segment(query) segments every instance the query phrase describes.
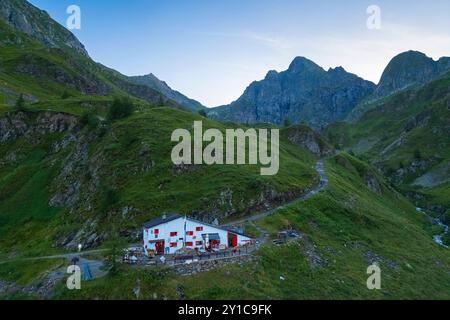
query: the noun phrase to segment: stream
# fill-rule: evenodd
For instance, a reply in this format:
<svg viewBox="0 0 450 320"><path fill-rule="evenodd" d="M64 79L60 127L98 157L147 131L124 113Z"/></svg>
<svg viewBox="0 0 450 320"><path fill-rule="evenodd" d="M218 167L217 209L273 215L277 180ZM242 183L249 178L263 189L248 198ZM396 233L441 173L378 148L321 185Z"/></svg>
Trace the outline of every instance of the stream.
<svg viewBox="0 0 450 320"><path fill-rule="evenodd" d="M434 235L433 237L433 241L439 245L445 247L445 248L449 248L448 246L444 244L443 239L442 240L443 235L447 235L450 231L450 227L447 225L446 225L440 220L436 218L434 220L436 224L443 228L444 232L442 234ZM423 215L427 215L423 209L421 208L416 208L416 211L422 213Z"/></svg>

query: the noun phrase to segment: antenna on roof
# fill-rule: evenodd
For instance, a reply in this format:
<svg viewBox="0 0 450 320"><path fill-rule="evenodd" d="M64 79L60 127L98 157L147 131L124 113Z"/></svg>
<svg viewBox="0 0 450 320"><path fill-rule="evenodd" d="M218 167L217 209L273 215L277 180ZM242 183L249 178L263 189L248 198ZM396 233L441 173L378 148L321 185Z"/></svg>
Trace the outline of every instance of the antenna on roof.
<svg viewBox="0 0 450 320"><path fill-rule="evenodd" d="M166 214L163 214L162 219L165 220L166 220L167 216Z"/></svg>

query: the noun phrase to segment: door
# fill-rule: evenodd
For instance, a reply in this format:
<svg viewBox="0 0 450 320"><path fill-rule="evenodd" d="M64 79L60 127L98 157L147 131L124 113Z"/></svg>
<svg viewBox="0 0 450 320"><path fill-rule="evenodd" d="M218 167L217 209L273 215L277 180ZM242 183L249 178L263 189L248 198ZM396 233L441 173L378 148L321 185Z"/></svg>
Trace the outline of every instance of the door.
<svg viewBox="0 0 450 320"><path fill-rule="evenodd" d="M228 246L233 248L237 247L238 242L238 238L237 235L229 232L228 235Z"/></svg>
<svg viewBox="0 0 450 320"><path fill-rule="evenodd" d="M158 255L162 255L164 254L165 246L165 241L163 240L159 241L158 240L155 244L156 254Z"/></svg>

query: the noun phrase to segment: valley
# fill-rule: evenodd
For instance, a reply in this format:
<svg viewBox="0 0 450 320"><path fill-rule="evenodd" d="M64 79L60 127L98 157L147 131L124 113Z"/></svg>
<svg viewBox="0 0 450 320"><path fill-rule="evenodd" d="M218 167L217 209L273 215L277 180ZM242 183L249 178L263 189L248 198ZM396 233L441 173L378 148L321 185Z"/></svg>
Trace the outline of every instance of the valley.
<svg viewBox="0 0 450 320"><path fill-rule="evenodd" d="M252 82L240 98L228 105L210 109L174 89L151 73L145 76L128 76L92 60L83 44L72 34L43 11L23 0L3 0L0 4L0 299L135 299L139 300L226 299L307 299L450 299L450 147L450 58L434 60L417 51L408 51L395 56L387 66L378 84L365 80L341 67L326 70L307 58L296 57L285 72L269 71L264 80ZM205 270L183 273L163 265L151 267L121 263L124 248L141 245L144 222L173 213L183 214L206 224L238 227L259 243L250 256L232 262L218 262ZM95 276L82 282L82 290L67 290L65 270L77 255L95 267ZM381 290L367 290L367 268L376 263L382 270ZM295 231L299 236L284 242L279 242L280 232ZM267 136L256 144L247 138L263 136ZM245 143L233 143L240 133ZM174 153L181 157L174 162Z"/></svg>

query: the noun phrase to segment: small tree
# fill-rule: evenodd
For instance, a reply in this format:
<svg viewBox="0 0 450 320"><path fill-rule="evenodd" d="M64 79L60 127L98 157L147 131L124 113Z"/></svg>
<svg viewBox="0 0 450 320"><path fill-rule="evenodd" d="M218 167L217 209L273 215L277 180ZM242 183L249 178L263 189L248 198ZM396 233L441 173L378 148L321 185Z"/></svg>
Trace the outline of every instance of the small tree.
<svg viewBox="0 0 450 320"><path fill-rule="evenodd" d="M115 98L111 107L108 114L108 118L111 120L116 120L125 118L129 116L134 112L135 108L134 104L133 103L130 98L124 97L122 98Z"/></svg>
<svg viewBox="0 0 450 320"><path fill-rule="evenodd" d="M417 149L414 151L414 158L417 160L421 160L422 158L421 151Z"/></svg>
<svg viewBox="0 0 450 320"><path fill-rule="evenodd" d="M88 126L89 129L93 129L97 128L100 122L100 121L97 115L92 111L88 111L84 112L80 119L80 123L84 128L84 126Z"/></svg>
<svg viewBox="0 0 450 320"><path fill-rule="evenodd" d="M203 117L208 118L208 116L205 110L202 109L198 111L198 114Z"/></svg>
<svg viewBox="0 0 450 320"><path fill-rule="evenodd" d="M117 273L119 268L119 261L121 257L123 248L125 243L120 236L119 231L118 233L117 228L113 222L111 224L109 239L107 246L107 255L105 264L109 271L113 275Z"/></svg>
<svg viewBox="0 0 450 320"><path fill-rule="evenodd" d="M19 109L23 109L25 106L25 101L23 95L24 94L20 94L20 95L17 99L15 103L15 107Z"/></svg>
<svg viewBox="0 0 450 320"><path fill-rule="evenodd" d="M117 190L111 188L107 188L104 192L103 199L102 208L105 212L106 211L111 207L118 203L120 200L120 195Z"/></svg>
<svg viewBox="0 0 450 320"><path fill-rule="evenodd" d="M159 95L158 102L158 106L161 107L165 106L165 100L163 96L161 95Z"/></svg>

